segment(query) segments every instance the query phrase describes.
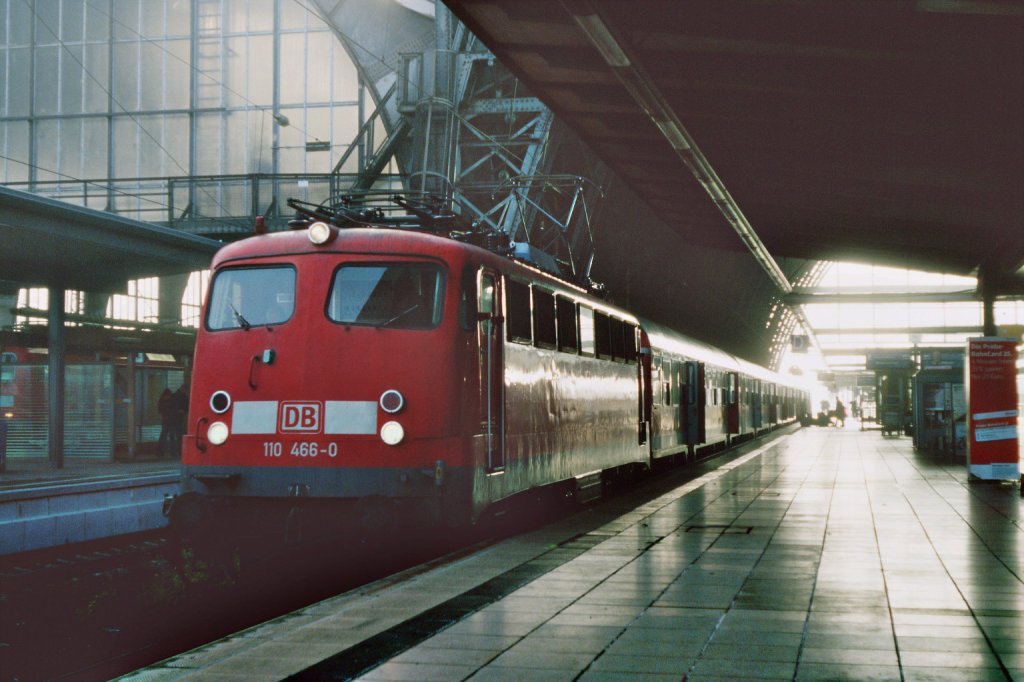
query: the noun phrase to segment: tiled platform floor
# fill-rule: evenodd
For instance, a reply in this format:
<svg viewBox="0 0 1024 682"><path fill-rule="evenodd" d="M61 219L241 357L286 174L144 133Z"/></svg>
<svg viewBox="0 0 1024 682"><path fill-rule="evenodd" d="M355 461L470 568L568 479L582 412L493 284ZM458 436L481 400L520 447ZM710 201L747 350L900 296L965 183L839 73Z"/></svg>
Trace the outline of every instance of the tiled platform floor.
<svg viewBox="0 0 1024 682"><path fill-rule="evenodd" d="M353 645L357 629L386 630L389 608L421 602L425 608L486 580L484 564L502 571L580 531L594 543L590 549L361 675L363 680L795 680L1024 680L1024 530L1021 526L1022 501L1017 485L968 482L964 465L944 463L914 452L907 438L885 438L876 431L859 431L851 421L846 429L802 428L709 474L641 504L630 496L508 543L503 559L500 547L380 591L337 598L236 637L151 670L143 679L278 679Z"/></svg>

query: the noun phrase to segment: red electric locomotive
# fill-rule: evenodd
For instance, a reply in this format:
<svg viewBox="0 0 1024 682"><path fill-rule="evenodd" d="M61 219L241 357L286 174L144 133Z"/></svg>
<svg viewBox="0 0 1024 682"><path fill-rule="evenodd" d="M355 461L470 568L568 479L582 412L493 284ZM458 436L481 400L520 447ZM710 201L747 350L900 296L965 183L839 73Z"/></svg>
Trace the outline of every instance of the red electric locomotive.
<svg viewBox="0 0 1024 682"><path fill-rule="evenodd" d="M227 246L217 254L195 353L188 432L183 443L182 493L167 508L173 522L233 511L281 507L325 510L334 515L347 504L359 521L373 523L381 516L457 525L475 522L487 509L523 491L558 483L583 498L599 493L603 471L648 466L659 456L687 453L780 423L788 415L746 410L740 420L739 403L751 405L755 380L759 405L778 377L656 327L643 328L637 318L534 266L444 234L385 226L339 227L317 219L304 229L256 236ZM710 397L702 382L710 376L730 384Z"/></svg>

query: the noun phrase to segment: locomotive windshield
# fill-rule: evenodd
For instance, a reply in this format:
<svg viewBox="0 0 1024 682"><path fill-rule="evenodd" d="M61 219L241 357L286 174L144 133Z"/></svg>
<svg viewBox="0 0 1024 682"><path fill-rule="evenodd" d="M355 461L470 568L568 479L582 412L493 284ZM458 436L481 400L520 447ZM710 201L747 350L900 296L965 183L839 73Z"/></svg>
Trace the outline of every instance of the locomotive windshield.
<svg viewBox="0 0 1024 682"><path fill-rule="evenodd" d="M218 271L213 281L206 323L208 330L218 330L242 328L246 330L253 326L277 325L287 321L293 315L295 300L295 270L290 266L272 266L268 267L228 268Z"/></svg>
<svg viewBox="0 0 1024 682"><path fill-rule="evenodd" d="M398 263L346 264L336 271L328 307L328 317L338 323L407 329L425 329L437 326L442 319L445 278L441 267L431 263Z"/></svg>

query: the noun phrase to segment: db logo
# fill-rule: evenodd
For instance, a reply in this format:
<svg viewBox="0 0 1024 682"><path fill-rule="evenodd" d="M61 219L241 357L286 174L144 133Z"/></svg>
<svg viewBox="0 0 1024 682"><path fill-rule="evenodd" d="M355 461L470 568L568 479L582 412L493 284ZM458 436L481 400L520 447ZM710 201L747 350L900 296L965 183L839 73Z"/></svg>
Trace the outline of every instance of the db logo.
<svg viewBox="0 0 1024 682"><path fill-rule="evenodd" d="M280 432L319 432L320 426L321 404L316 402L283 402L281 406L280 427Z"/></svg>

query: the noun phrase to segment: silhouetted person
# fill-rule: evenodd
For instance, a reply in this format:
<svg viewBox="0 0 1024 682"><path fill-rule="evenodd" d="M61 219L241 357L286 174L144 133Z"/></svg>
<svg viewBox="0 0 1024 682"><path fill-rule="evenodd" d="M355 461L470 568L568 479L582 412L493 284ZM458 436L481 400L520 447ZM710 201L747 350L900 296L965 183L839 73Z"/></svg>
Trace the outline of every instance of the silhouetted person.
<svg viewBox="0 0 1024 682"><path fill-rule="evenodd" d="M841 401L837 397L836 404L835 415L838 427L845 427L845 420L846 412L845 407Z"/></svg>
<svg viewBox="0 0 1024 682"><path fill-rule="evenodd" d="M161 429L158 441L158 456L163 457L169 454L170 449L169 441L172 437L175 429L174 422L175 418L174 409L174 398L172 393L169 388L165 388L158 399L158 411L161 421Z"/></svg>
<svg viewBox="0 0 1024 682"><path fill-rule="evenodd" d="M171 397L171 422L172 428L170 432L169 443L169 454L176 459L180 457L181 453L181 441L186 429L186 425L188 406L188 398L186 386L183 383Z"/></svg>

